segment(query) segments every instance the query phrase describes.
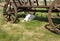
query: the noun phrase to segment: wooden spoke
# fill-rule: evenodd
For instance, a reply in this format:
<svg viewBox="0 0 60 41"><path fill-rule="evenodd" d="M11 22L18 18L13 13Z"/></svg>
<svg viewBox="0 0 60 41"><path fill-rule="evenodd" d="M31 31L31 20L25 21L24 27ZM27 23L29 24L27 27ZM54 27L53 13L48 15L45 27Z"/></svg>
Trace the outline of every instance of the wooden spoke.
<svg viewBox="0 0 60 41"><path fill-rule="evenodd" d="M3 9L3 15L7 21L14 22L16 22L17 14L17 9L14 4L15 3L9 3L6 7L6 3Z"/></svg>

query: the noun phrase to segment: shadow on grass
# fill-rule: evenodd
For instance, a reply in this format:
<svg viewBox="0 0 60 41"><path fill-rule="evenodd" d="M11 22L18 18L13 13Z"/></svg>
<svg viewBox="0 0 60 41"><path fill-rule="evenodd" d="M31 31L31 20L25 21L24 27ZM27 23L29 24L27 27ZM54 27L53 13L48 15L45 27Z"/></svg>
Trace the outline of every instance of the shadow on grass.
<svg viewBox="0 0 60 41"><path fill-rule="evenodd" d="M37 16L37 14L34 20L45 22L48 22L48 17L46 16ZM54 18L51 20L56 24L60 24L60 19ZM25 18L26 15L24 14L18 14L17 20L19 20L19 18Z"/></svg>
<svg viewBox="0 0 60 41"><path fill-rule="evenodd" d="M41 21L48 22L48 20L47 16L43 17L44 16L36 16L34 20ZM25 18L26 15L24 14L18 14L18 19L21 18Z"/></svg>
<svg viewBox="0 0 60 41"><path fill-rule="evenodd" d="M60 33L55 32L53 28L53 31L51 27L49 24L46 24L45 27L47 30L53 33L60 35ZM51 29L50 30L50 28L51 28ZM57 29L58 29L58 28L57 27Z"/></svg>
<svg viewBox="0 0 60 41"><path fill-rule="evenodd" d="M24 14L18 14L18 18L23 18L27 15Z"/></svg>
<svg viewBox="0 0 60 41"><path fill-rule="evenodd" d="M17 17L16 21L17 20L15 23L18 23L20 21L19 18L25 18L26 15L24 14L18 14Z"/></svg>
<svg viewBox="0 0 60 41"><path fill-rule="evenodd" d="M35 16L37 17L33 20L36 20L41 21L48 22L48 20L47 16L43 17L45 16Z"/></svg>

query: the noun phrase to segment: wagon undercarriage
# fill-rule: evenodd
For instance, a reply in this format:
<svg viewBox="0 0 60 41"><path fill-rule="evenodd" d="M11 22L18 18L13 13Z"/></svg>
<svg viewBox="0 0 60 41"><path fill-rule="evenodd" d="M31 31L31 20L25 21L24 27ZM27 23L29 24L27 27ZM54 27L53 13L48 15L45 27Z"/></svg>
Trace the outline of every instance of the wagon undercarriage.
<svg viewBox="0 0 60 41"><path fill-rule="evenodd" d="M48 19L50 26L51 27L48 27L50 30L55 31L55 32L60 34L60 0L56 0L52 1L50 0L50 2L48 1L47 3L47 0L43 0L43 4L41 6L41 2L38 1L40 0L28 0L24 1L18 0L6 0L6 2L3 9L3 15L6 20L12 22L16 22L17 20L18 11L19 12L23 12L21 11L28 12L35 12L33 13L40 12L44 12L44 10L39 10L36 8L46 8L45 12L48 12ZM48 5L48 3L49 3L49 4ZM56 13L53 13L54 12Z"/></svg>

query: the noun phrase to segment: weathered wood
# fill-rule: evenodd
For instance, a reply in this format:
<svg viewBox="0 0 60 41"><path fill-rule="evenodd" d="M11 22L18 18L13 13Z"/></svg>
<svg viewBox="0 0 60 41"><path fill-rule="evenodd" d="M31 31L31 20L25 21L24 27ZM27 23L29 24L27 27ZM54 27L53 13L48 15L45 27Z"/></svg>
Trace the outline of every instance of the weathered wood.
<svg viewBox="0 0 60 41"><path fill-rule="evenodd" d="M60 34L60 15L57 15L57 13L59 14L58 12L52 13L52 10L55 8L55 9L57 9L58 11L60 11L59 9L60 9L60 8L57 7L60 6L59 4L60 4L60 0L54 0L54 2L50 5L49 11L48 11L48 21L49 21L49 23L54 32L56 32L57 34ZM53 14L56 14L54 17ZM58 5L58 6L57 5ZM54 19L54 20L53 20Z"/></svg>

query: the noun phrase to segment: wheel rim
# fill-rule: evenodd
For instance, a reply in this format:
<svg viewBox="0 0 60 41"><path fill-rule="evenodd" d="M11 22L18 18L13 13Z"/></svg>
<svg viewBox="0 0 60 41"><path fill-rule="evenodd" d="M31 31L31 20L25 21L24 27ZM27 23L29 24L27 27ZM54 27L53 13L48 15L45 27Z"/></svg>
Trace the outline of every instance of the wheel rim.
<svg viewBox="0 0 60 41"><path fill-rule="evenodd" d="M6 20L14 23L15 21L16 23L17 15L17 10L14 4L13 3L9 3L6 7L6 3L3 9L3 15L5 19Z"/></svg>
<svg viewBox="0 0 60 41"><path fill-rule="evenodd" d="M50 8L48 12L48 21L49 21L49 23L54 32L55 31L57 33L60 34L60 15L55 13L52 13L53 8L57 9L58 10L60 11L59 9L60 9L60 8L54 6L56 6L55 4L57 4L58 2L56 2L56 0L50 5ZM57 8L58 8L58 9Z"/></svg>

